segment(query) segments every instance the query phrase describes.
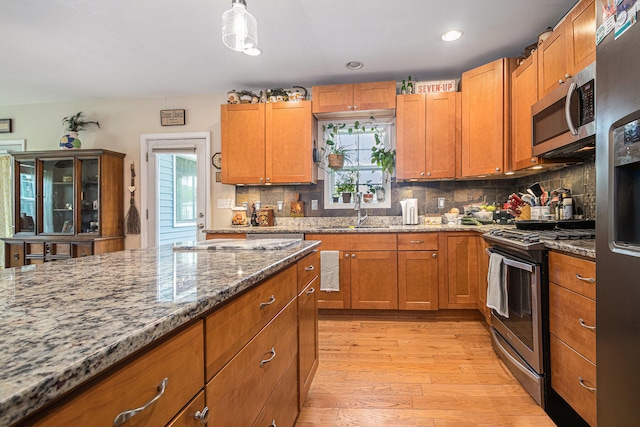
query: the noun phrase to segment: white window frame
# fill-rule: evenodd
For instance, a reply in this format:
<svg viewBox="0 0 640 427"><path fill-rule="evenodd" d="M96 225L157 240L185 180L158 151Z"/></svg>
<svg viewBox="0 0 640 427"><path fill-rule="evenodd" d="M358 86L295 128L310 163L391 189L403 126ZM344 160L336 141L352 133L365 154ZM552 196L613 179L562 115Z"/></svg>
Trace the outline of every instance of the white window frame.
<svg viewBox="0 0 640 427"><path fill-rule="evenodd" d="M351 203L343 203L341 202L334 204L332 200L331 175L332 171L326 165L326 159L323 159L325 165L321 168L324 181L324 210L349 209L355 209L354 196ZM388 176L387 180L384 184L385 194L385 198L384 202L378 202L364 203L360 204L363 209L385 209L391 207L391 180L392 176ZM350 119L346 120L340 119L335 120L330 120L318 121L318 134L324 142L323 125L340 123L352 124L356 121L363 123L369 123L368 119ZM388 142L394 150L395 148L395 119L384 122L376 123L381 126L389 126L386 133L388 136Z"/></svg>

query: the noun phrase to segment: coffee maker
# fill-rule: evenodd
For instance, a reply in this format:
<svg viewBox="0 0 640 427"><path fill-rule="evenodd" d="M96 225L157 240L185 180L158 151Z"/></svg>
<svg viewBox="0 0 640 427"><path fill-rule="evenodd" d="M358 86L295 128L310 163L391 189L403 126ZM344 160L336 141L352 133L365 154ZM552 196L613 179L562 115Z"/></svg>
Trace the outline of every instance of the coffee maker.
<svg viewBox="0 0 640 427"><path fill-rule="evenodd" d="M418 224L418 199L405 199L400 201L402 212L403 225L414 225Z"/></svg>

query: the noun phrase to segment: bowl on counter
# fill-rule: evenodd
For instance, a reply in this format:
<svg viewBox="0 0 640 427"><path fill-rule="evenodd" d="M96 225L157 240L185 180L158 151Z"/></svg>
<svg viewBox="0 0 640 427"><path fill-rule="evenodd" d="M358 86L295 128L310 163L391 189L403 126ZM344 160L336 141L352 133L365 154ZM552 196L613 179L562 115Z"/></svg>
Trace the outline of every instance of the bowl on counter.
<svg viewBox="0 0 640 427"><path fill-rule="evenodd" d="M444 215L448 224L455 224L459 215L460 214L449 213L445 213Z"/></svg>
<svg viewBox="0 0 640 427"><path fill-rule="evenodd" d="M484 221L492 221L493 219L493 212L491 211L476 211L471 213L472 216L477 219Z"/></svg>

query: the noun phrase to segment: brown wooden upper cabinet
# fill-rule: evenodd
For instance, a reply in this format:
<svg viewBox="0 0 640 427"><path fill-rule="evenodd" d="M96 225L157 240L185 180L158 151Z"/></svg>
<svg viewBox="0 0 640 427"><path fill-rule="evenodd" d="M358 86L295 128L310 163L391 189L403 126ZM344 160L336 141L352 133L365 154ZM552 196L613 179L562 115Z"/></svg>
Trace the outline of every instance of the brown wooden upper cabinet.
<svg viewBox="0 0 640 427"><path fill-rule="evenodd" d="M462 134L461 157L461 177L467 177L503 173L510 167L509 159L510 129L510 83L511 73L515 66L515 58L503 58L462 73Z"/></svg>
<svg viewBox="0 0 640 427"><path fill-rule="evenodd" d="M262 104L226 104L221 107L222 182L226 184L282 184L315 183L317 179L317 167L313 161L313 150L317 134L316 120L311 113L311 101L296 101Z"/></svg>
<svg viewBox="0 0 640 427"><path fill-rule="evenodd" d="M396 135L397 141L396 175L397 179L415 180L456 178L456 151L459 147L461 135L460 123L461 111L461 94L457 92L443 92L443 93L399 95L397 99L396 121L397 131Z"/></svg>
<svg viewBox="0 0 640 427"><path fill-rule="evenodd" d="M539 98L541 98L569 79L596 59L595 31L596 27L595 0L582 0L574 7L556 27L551 35L539 45L537 51L539 71L538 76L539 84L538 88Z"/></svg>
<svg viewBox="0 0 640 427"><path fill-rule="evenodd" d="M396 109L396 81L385 81L383 82L369 82L365 83L319 86L312 86L313 108L313 114L366 111Z"/></svg>
<svg viewBox="0 0 640 427"><path fill-rule="evenodd" d="M538 68L537 55L534 53L525 60L512 74L511 89L511 121L512 125L511 150L512 170L518 170L527 168L540 164L542 160L537 157L532 156L532 119L531 106L538 101Z"/></svg>

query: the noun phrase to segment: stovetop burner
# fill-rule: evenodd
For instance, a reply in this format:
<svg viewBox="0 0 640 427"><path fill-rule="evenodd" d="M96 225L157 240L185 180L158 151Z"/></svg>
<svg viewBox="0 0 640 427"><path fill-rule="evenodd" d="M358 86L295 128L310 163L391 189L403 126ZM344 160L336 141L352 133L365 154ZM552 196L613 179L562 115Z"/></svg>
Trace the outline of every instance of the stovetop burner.
<svg viewBox="0 0 640 427"><path fill-rule="evenodd" d="M589 229L557 229L545 231L539 231L521 230L514 228L494 228L485 233L485 238L495 242L529 250L539 250L544 248L544 240L568 240L591 239L595 239L595 230Z"/></svg>

